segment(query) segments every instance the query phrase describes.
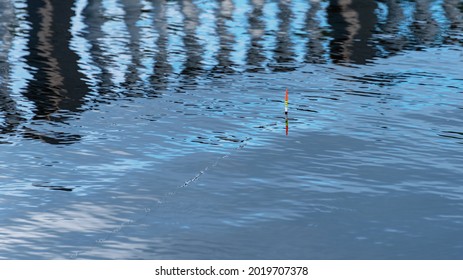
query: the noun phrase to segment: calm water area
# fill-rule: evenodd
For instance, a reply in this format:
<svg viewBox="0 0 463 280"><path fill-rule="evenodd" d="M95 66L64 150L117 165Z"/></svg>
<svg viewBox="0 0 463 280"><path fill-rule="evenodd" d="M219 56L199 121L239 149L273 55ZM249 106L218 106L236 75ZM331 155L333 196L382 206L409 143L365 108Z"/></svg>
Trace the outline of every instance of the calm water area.
<svg viewBox="0 0 463 280"><path fill-rule="evenodd" d="M0 259L463 259L463 1L457 0L109 0L0 0ZM285 117L285 89L289 91L289 114Z"/></svg>

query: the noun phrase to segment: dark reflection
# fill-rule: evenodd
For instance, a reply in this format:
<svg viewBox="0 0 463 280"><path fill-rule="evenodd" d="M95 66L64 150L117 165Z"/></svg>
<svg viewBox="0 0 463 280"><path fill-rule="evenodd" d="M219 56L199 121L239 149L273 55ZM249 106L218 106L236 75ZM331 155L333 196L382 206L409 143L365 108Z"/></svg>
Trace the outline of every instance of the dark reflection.
<svg viewBox="0 0 463 280"><path fill-rule="evenodd" d="M17 105L13 98L9 95L7 86L9 78L7 66L0 62L0 136L8 134L14 131L23 119L20 112L17 107Z"/></svg>
<svg viewBox="0 0 463 280"><path fill-rule="evenodd" d="M104 13L102 5L102 0L91 0L86 6L83 12L84 18L84 23L87 27L83 36L90 45L89 54L93 63L98 67L99 71L95 73L95 83L94 87L98 90L100 94L105 94L109 92L112 85L107 57L103 55L103 48L101 45L101 38L104 38L102 27L106 21L105 17L102 16Z"/></svg>
<svg viewBox="0 0 463 280"><path fill-rule="evenodd" d="M277 33L276 38L276 47L274 51L274 55L275 65L272 67L274 71L290 71L295 70L295 55L293 48L293 43L290 38L291 30L290 31L291 24L291 20L293 16L292 12L290 8L290 1L285 0L278 2L278 14L279 24Z"/></svg>
<svg viewBox="0 0 463 280"><path fill-rule="evenodd" d="M416 6L415 11L413 16L414 20L412 24L413 36L414 43L419 46L429 44L437 43L439 40L438 35L440 30L438 25L431 11L432 2L428 0L417 0L415 3Z"/></svg>
<svg viewBox="0 0 463 280"><path fill-rule="evenodd" d="M444 42L449 44L456 43L463 44L463 36L462 32L463 24L463 2L459 0L445 0L443 4L443 10L444 8L446 18L449 20L449 27L450 31L447 37L444 33Z"/></svg>
<svg viewBox="0 0 463 280"><path fill-rule="evenodd" d="M404 30L404 23L407 19L402 5L398 1L394 0L387 0L383 3L387 6L387 16L384 22L378 23L376 40L379 42L386 52L386 54L384 55L396 53L401 50L405 48L406 45L409 38L408 34Z"/></svg>
<svg viewBox="0 0 463 280"><path fill-rule="evenodd" d="M228 23L233 20L233 12L235 8L233 2L230 0L223 0L218 2L218 7L215 12L216 16L216 32L219 38L219 49L216 56L217 61L216 65L213 69L213 73L230 73L235 72L233 68L234 64L231 58L231 54L233 50L233 45L236 44L236 39L233 34L229 31L228 27Z"/></svg>
<svg viewBox="0 0 463 280"><path fill-rule="evenodd" d="M334 62L348 62L364 64L375 56L375 51L370 41L372 35L372 31L377 21L375 16L376 2L372 0L331 0L328 9L328 21L332 29L331 35L332 39L331 44L331 57Z"/></svg>
<svg viewBox="0 0 463 280"><path fill-rule="evenodd" d="M327 32L322 24L320 20L323 9L320 1L310 1L310 6L306 14L306 28L308 35L308 39L306 48L305 61L309 63L327 63L326 56L327 52L324 46L327 40L326 36L323 34Z"/></svg>
<svg viewBox="0 0 463 280"><path fill-rule="evenodd" d="M15 102L6 92L8 91L2 87L0 89L2 93L0 96L0 109L1 113L0 118L0 136L8 134L14 131L17 127L23 120ZM2 83L4 81L2 78Z"/></svg>
<svg viewBox="0 0 463 280"><path fill-rule="evenodd" d="M264 48L261 41L265 33L265 23L263 17L263 8L265 1L263 0L252 0L251 3L253 7L252 11L249 15L249 32L251 39L251 47L248 49L247 56L248 71L256 72L264 70L263 63L265 62L266 58L264 54Z"/></svg>
<svg viewBox="0 0 463 280"><path fill-rule="evenodd" d="M60 110L74 112L80 111L84 97L88 91L87 85L83 82L83 76L79 71L77 62L78 58L76 54L69 48L69 41L71 36L70 29L70 21L74 13L72 9L73 5L73 1L47 0L27 0L30 22L32 29L30 33L29 44L30 55L26 57L28 65L35 70L34 77L24 95L36 105L35 119L45 119L57 121L63 121L62 115L54 113Z"/></svg>
<svg viewBox="0 0 463 280"><path fill-rule="evenodd" d="M18 125L23 119L15 101L10 95L8 88L10 77L9 77L8 52L12 44L13 35L11 31L11 26L15 23L13 7L10 1L0 1L0 18L4 21L0 21L0 136L8 134L14 131Z"/></svg>
<svg viewBox="0 0 463 280"><path fill-rule="evenodd" d="M172 67L168 60L168 28L165 1L153 1L154 9L153 16L154 24L154 29L158 36L156 40L154 60L154 66L153 73L151 77L151 82L153 87L158 90L163 90L167 88L168 82L168 78L172 71Z"/></svg>
<svg viewBox="0 0 463 280"><path fill-rule="evenodd" d="M71 144L76 142L80 140L81 136L79 135L62 132L51 131L43 130L38 131L30 128L25 127L23 132L23 136L26 138L40 140L47 143L52 144L58 145L65 144Z"/></svg>
<svg viewBox="0 0 463 280"><path fill-rule="evenodd" d="M27 98L34 103L34 120L47 120L57 122L63 122L67 117L59 112L80 112L84 99L88 89L83 80L83 76L79 71L77 62L78 56L68 47L71 36L70 29L70 21L74 13L72 9L73 5L72 1L46 0L29 0L27 3L28 17L31 27L28 45L29 49L29 54L26 58L29 66L33 69L33 77L24 93ZM32 130L24 133L25 138L39 139L52 144L72 143L81 137L59 132L53 132L43 135L43 133Z"/></svg>
<svg viewBox="0 0 463 280"><path fill-rule="evenodd" d="M184 67L181 74L186 75L188 77L199 75L202 70L203 66L202 58L203 50L202 45L196 35L199 23L199 16L200 12L198 8L195 3L191 0L180 0L181 7L181 11L184 17L183 26L184 33L183 40L186 56L184 63Z"/></svg>
<svg viewBox="0 0 463 280"><path fill-rule="evenodd" d="M124 86L130 89L130 96L137 92L137 88L144 86L140 84L140 69L142 64L141 43L140 38L141 40L140 28L137 24L137 22L141 17L143 7L139 1L122 0L121 2L124 10L125 11L124 18L125 25L127 26L129 37L128 39L130 43L128 46L130 51L131 56L131 60L129 65L128 70L125 74L125 82Z"/></svg>

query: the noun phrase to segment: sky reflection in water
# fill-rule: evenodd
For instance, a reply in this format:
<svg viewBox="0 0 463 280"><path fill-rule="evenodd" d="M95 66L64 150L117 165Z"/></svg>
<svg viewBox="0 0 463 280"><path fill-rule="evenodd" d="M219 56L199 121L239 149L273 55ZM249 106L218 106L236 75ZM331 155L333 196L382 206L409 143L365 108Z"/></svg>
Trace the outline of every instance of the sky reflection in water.
<svg viewBox="0 0 463 280"><path fill-rule="evenodd" d="M297 1L244 0L202 1L88 0L0 0L0 196L0 258L207 259L462 259L463 253L462 151L462 53L463 3L458 0L379 1L367 0ZM289 88L289 134L285 136L284 89Z"/></svg>

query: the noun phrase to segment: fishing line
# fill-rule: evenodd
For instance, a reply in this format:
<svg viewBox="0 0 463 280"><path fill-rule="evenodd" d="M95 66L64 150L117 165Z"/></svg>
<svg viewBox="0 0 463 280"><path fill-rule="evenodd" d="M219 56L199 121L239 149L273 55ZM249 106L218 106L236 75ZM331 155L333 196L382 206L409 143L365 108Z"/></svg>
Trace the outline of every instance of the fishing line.
<svg viewBox="0 0 463 280"><path fill-rule="evenodd" d="M120 223L117 227L108 232L101 238L95 240L90 248L82 251L71 251L70 258L74 259L79 257L79 255L83 255L102 248L103 245L112 239L118 234L124 231L128 226L141 223L151 213L154 208L159 207L169 199L191 184L197 181L202 176L211 169L216 167L221 161L232 156L247 146L252 138L248 137L245 139L240 141L240 145L226 154L216 158L214 162L206 166L189 179L182 184L178 186L172 191L166 193L158 200L154 206L150 207L146 207L142 209L141 214L138 214L136 219L128 219L124 222ZM287 136L288 134L288 89L286 89L284 102L285 124L285 130ZM274 123L264 125L258 127L263 128L278 125Z"/></svg>
<svg viewBox="0 0 463 280"><path fill-rule="evenodd" d="M79 257L79 255L87 254L98 249L101 249L103 245L115 237L119 233L123 232L127 227L131 225L138 224L142 221L152 212L154 208L159 207L163 204L171 197L179 193L180 191L196 181L209 170L215 167L223 160L232 156L239 151L246 147L249 142L253 138L249 137L245 139L240 141L240 145L228 153L217 158L210 164L206 166L189 179L182 184L176 187L174 191L167 192L155 203L157 204L150 207L146 207L139 211L140 212L135 219L128 219L117 226L105 234L103 234L104 236L94 241L92 246L86 250L80 251L71 251L70 258L74 259Z"/></svg>

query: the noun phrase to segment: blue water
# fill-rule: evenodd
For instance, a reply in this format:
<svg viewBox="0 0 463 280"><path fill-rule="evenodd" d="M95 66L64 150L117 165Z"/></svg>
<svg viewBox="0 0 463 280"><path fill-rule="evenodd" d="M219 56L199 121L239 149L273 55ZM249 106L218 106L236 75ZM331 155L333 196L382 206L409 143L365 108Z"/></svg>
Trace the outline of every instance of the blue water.
<svg viewBox="0 0 463 280"><path fill-rule="evenodd" d="M74 0L0 0L0 258L7 259L463 259L463 232L463 105L463 2L455 0L379 1L304 1L238 0L210 1ZM289 89L288 136L284 111L284 90Z"/></svg>

